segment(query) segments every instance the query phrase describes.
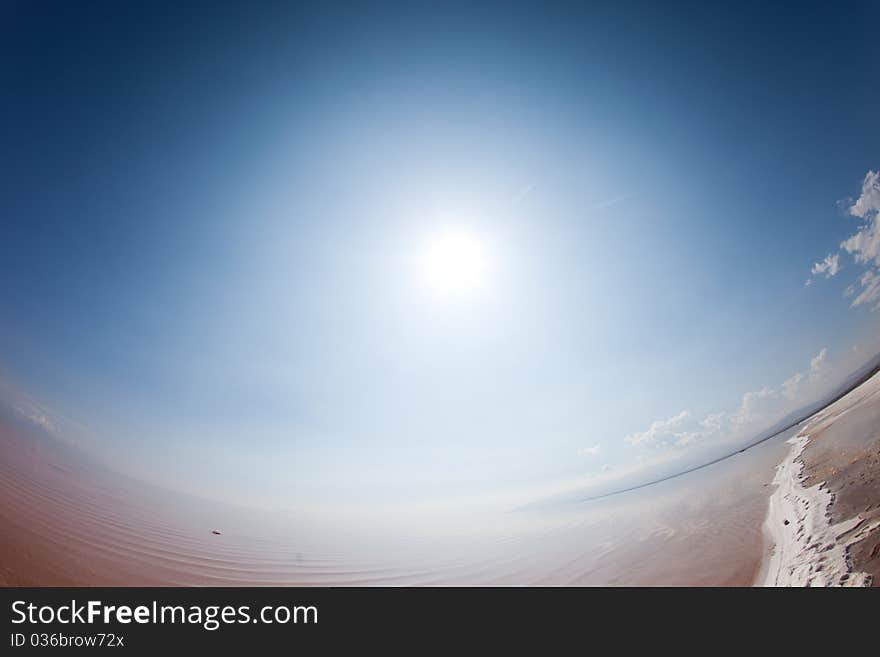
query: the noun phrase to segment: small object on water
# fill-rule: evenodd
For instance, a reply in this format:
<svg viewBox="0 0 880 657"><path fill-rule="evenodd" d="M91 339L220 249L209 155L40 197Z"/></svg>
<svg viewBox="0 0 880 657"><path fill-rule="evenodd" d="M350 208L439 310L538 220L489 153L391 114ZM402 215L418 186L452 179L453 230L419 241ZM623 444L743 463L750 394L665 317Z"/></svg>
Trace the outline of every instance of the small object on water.
<svg viewBox="0 0 880 657"><path fill-rule="evenodd" d="M217 529L213 529L215 530L212 530L212 534L216 535L220 535L223 533L219 530Z"/></svg>
<svg viewBox="0 0 880 657"><path fill-rule="evenodd" d="M784 521L784 525L790 525L789 520L785 519Z"/></svg>

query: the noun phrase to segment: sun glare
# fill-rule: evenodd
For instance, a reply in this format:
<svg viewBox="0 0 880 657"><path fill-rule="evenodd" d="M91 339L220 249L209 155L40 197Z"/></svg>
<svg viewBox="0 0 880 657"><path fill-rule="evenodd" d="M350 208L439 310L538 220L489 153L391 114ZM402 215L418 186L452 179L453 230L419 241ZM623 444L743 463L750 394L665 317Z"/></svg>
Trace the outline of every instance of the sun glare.
<svg viewBox="0 0 880 657"><path fill-rule="evenodd" d="M420 259L421 274L424 284L434 292L445 297L463 295L484 286L487 270L487 260L483 245L475 236L466 232L456 231L438 235L428 243Z"/></svg>

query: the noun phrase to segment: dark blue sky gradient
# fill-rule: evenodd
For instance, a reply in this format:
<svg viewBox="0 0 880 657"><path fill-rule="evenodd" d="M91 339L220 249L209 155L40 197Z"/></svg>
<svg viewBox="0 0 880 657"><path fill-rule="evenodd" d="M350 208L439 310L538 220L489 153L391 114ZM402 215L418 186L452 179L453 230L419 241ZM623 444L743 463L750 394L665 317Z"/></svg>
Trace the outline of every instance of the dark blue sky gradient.
<svg viewBox="0 0 880 657"><path fill-rule="evenodd" d="M0 281L0 371L6 379L123 444L183 440L276 446L285 434L299 450L368 444L384 449L479 442L464 427L492 436L480 457L493 462L496 448L544 453L547 472L560 469L579 444L611 443L683 407L710 411L737 401L743 391L783 380L825 345L841 355L877 327L874 314L849 310L840 292L855 276L804 288L810 267L854 230L837 201L857 195L864 173L880 166L877 3L504 3L144 3L13 3L0 12L0 71L3 87ZM455 328L442 337L412 328L400 290L384 293L376 262L391 262L393 247L429 223L425 217L397 216L401 207L459 202L462 197L501 211L477 223L523 255L511 275L521 290L492 310L518 328L482 334ZM515 415L537 388L549 408L561 398L584 401L524 418ZM632 458L623 446L606 450L614 463ZM585 428L582 413L596 415L596 437ZM626 401L608 402L608 389L625 390ZM449 418L474 398L481 408ZM523 382L496 387L492 378ZM419 468L402 456L398 468Z"/></svg>

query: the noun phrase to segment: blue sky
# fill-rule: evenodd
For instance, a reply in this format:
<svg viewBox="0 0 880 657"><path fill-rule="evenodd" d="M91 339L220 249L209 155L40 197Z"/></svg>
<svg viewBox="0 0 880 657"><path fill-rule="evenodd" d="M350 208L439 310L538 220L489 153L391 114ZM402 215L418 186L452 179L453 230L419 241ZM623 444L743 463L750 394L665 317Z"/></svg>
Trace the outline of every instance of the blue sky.
<svg viewBox="0 0 880 657"><path fill-rule="evenodd" d="M870 175L880 169L879 88L874 83L877 4L708 7L699 2L670 8L637 3L508 5L408 3L181 7L179 3L141 12L108 4L14 3L3 9L3 172L0 259L0 373L36 407L80 425L83 445L123 469L209 494L229 487L265 499L339 500L565 487L642 470L658 460L691 465L714 446L745 440L795 405L811 401L876 351L877 304L851 302L874 289L876 212ZM481 290L439 300L420 282L419 259L436 234L462 230L479 242L490 263Z"/></svg>

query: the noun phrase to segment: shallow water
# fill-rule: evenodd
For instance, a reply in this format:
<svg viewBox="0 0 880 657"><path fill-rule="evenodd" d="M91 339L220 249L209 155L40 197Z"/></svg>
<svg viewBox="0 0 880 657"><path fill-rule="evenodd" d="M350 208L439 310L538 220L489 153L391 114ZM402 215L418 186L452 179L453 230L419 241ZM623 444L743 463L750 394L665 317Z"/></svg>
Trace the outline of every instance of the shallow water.
<svg viewBox="0 0 880 657"><path fill-rule="evenodd" d="M397 585L453 584L598 585L750 585L757 574L764 550L761 532L774 468L786 452L785 440L795 429L708 467L633 491L590 501L508 513L493 513L432 527L431 517L415 524L379 517L367 522L342 522L310 514L284 514L236 507L172 492L126 478L88 461L73 449L44 438L33 438L14 425L0 425L0 521L5 539L0 550L0 581L7 585Z"/></svg>

